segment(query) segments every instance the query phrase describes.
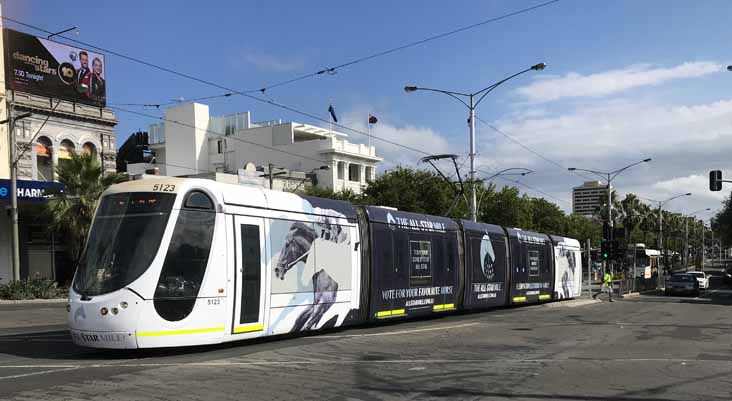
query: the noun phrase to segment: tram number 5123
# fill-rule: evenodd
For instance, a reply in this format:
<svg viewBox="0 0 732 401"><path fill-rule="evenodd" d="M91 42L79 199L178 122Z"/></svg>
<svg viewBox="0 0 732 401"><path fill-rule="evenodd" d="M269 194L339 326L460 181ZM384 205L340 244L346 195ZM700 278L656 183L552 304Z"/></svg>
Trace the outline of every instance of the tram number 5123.
<svg viewBox="0 0 732 401"><path fill-rule="evenodd" d="M172 192L176 191L175 190L175 185L171 184L154 184L153 187L153 191Z"/></svg>

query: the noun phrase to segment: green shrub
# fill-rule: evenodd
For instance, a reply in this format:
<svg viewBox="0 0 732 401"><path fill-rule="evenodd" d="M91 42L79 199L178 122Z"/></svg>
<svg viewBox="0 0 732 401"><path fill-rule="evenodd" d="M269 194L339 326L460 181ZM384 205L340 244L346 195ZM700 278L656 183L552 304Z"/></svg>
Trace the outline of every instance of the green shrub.
<svg viewBox="0 0 732 401"><path fill-rule="evenodd" d="M44 278L31 278L29 279L12 281L6 284L0 284L0 299L14 300L35 299L47 299L67 296L68 289L58 287L57 283L52 280Z"/></svg>

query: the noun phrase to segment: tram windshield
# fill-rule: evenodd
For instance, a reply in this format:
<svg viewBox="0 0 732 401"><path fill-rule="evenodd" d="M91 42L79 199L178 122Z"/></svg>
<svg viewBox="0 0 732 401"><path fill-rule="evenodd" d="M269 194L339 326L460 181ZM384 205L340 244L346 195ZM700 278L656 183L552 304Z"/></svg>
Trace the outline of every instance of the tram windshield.
<svg viewBox="0 0 732 401"><path fill-rule="evenodd" d="M87 241L87 245L80 261L74 280L73 289L83 295L98 295L108 293L124 287L142 275L147 269L157 253L176 194L149 193L139 192L137 193L121 193L104 196L98 209Z"/></svg>

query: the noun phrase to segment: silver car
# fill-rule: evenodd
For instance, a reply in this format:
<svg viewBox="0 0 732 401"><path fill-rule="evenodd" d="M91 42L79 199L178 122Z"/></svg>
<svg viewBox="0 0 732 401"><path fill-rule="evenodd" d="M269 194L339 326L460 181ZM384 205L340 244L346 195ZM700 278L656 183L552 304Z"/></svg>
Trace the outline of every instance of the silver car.
<svg viewBox="0 0 732 401"><path fill-rule="evenodd" d="M665 295L682 294L692 295L698 297L700 293L699 283L696 277L690 274L675 274L667 281L665 289Z"/></svg>

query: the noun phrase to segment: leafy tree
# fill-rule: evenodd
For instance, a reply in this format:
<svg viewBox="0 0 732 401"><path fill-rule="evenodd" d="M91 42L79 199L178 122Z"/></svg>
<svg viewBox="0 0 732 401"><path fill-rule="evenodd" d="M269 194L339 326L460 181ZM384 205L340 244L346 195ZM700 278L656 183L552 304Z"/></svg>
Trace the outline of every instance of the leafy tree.
<svg viewBox="0 0 732 401"><path fill-rule="evenodd" d="M50 229L62 235L69 256L74 265L78 260L89 229L97 201L103 191L113 184L124 181L124 175L115 173L109 174L104 174L101 163L94 154L85 153L80 155L72 153L71 158L55 167L59 182L66 188L60 192L50 193L51 197L47 203L47 210L50 215Z"/></svg>
<svg viewBox="0 0 732 401"><path fill-rule="evenodd" d="M370 182L363 195L362 203L395 207L400 210L435 215L445 215L452 203L455 197L454 187L436 173L400 166L395 169L386 172ZM464 217L466 210L465 202L460 202L450 213L450 217Z"/></svg>
<svg viewBox="0 0 732 401"><path fill-rule="evenodd" d="M531 216L531 223L529 227L531 230L548 234L561 235L564 233L566 216L562 210L555 204L548 201L543 198L529 198L528 202L530 206Z"/></svg>
<svg viewBox="0 0 732 401"><path fill-rule="evenodd" d="M478 213L479 220L488 223L510 227L518 227L528 229L532 226L532 206L527 195L521 196L518 188L514 187L503 187L500 191L496 192L495 187L491 185L485 189L486 192L482 200L480 209Z"/></svg>

